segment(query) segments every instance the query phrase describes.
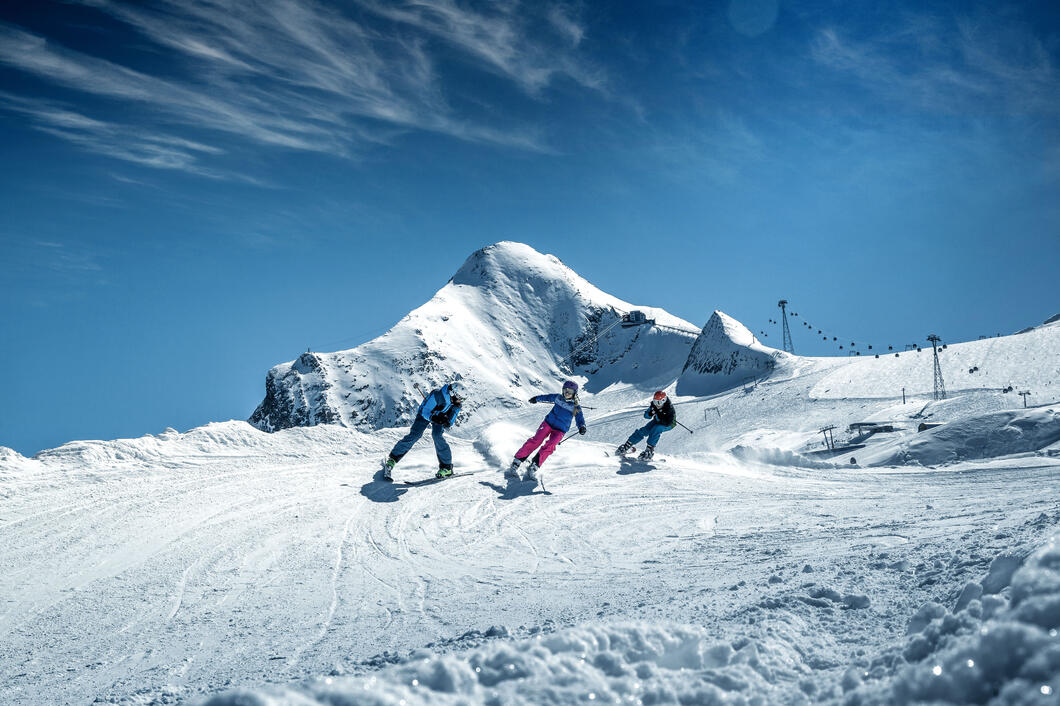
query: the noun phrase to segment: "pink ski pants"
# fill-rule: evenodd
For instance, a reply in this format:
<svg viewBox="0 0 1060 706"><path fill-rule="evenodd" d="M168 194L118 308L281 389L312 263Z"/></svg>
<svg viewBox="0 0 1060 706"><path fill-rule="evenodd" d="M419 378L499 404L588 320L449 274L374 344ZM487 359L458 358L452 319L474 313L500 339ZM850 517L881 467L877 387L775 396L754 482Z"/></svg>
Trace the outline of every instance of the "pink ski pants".
<svg viewBox="0 0 1060 706"><path fill-rule="evenodd" d="M527 440L521 448L516 452L515 457L520 460L524 460L536 449L544 443L543 447L538 451L537 462L539 466L551 455L564 436L565 432L551 427L548 423L543 421L534 436Z"/></svg>

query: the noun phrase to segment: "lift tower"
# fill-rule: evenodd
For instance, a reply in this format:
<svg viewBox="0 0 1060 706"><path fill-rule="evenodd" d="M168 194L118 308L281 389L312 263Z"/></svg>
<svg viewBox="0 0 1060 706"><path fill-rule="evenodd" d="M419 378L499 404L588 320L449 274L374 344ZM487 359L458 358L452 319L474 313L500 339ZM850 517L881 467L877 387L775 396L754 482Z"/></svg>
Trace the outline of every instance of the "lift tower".
<svg viewBox="0 0 1060 706"><path fill-rule="evenodd" d="M946 394L938 356L938 350L937 345L941 340L937 335L931 334L926 338L933 344L934 362L934 400L946 399Z"/></svg>
<svg viewBox="0 0 1060 706"><path fill-rule="evenodd" d="M783 350L790 353L794 353L786 311L787 300L779 300L778 305L782 311L783 343Z"/></svg>

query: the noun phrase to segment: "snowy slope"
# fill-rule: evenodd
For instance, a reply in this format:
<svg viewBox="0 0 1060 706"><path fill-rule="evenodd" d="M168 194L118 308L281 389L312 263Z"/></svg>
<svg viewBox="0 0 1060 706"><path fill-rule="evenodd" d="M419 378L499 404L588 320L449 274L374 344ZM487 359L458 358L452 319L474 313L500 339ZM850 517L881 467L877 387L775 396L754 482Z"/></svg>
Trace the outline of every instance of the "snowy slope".
<svg viewBox="0 0 1060 706"><path fill-rule="evenodd" d="M592 391L616 384L632 385L646 390L671 382L685 364L696 327L659 309L634 306L600 291L550 255L543 255L520 243L502 242L476 252L429 302L409 314L383 336L353 349L336 353L306 353L295 361L274 367L267 375L265 399L249 421L264 430L328 423L370 430L407 423L421 398L412 385L417 382L428 387L460 379L472 393L458 423L465 424L488 418L483 412L499 412L534 394L554 390L564 377L574 377ZM638 308L667 328L616 326L622 314Z"/></svg>
<svg viewBox="0 0 1060 706"><path fill-rule="evenodd" d="M1060 398L1060 322L1054 321L1013 335L948 345L939 351L940 365L947 393L954 394L964 391L997 390L1012 386L1015 392L1030 389L1033 393L1032 401L1048 402ZM917 352L881 353L879 358L865 356L854 358L821 380L810 394L817 398L900 396L903 386L909 395L931 394L933 390L932 351L930 347Z"/></svg>
<svg viewBox="0 0 1060 706"><path fill-rule="evenodd" d="M114 442L79 442L24 461L29 480L0 502L0 690L6 703L194 703L213 693L212 704L400 703L585 703L619 703L841 703L845 694L884 704L894 693L931 694L933 666L956 669L966 657L984 666L964 688L1021 690L1029 704L1044 685L1056 689L1055 556L1047 540L1060 524L1058 496L1060 458L1025 458L1006 464L959 464L952 473L912 469L867 473L747 463L727 454L664 455L652 466L607 457L608 443L566 443L545 468L545 486L504 479L497 468L533 427L499 424L453 442L460 468L481 473L418 488L400 482L430 474L434 453L422 445L412 451L393 485L374 479L375 461L401 430L370 435L328 424L265 434L242 422L225 422L195 430ZM978 630L998 626L997 642L984 641ZM1003 649L1017 657L999 663Z"/></svg>

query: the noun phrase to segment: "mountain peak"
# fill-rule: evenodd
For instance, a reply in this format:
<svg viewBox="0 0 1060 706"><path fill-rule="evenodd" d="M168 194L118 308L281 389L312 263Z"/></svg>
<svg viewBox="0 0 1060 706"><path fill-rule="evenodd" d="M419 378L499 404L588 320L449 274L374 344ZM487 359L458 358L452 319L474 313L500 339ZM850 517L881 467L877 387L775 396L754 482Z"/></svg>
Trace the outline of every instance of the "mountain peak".
<svg viewBox="0 0 1060 706"><path fill-rule="evenodd" d="M526 244L510 241L502 241L482 248L471 254L451 279L452 283L473 286L491 285L514 278L522 278L535 275L569 280L578 276L553 255L543 254Z"/></svg>
<svg viewBox="0 0 1060 706"><path fill-rule="evenodd" d="M694 344L676 388L677 394L701 396L713 394L737 386L748 380L762 377L772 372L780 358L787 354L762 344L742 323L722 312L715 310Z"/></svg>
<svg viewBox="0 0 1060 706"><path fill-rule="evenodd" d="M432 299L408 314L384 335L348 351L303 354L299 359L273 367L266 379L266 396L249 420L259 428L268 430L333 422L365 430L407 424L422 399L413 383L429 388L457 378L475 392L466 403L457 424L472 423L511 408L519 400L549 388L565 378L575 378L592 393L616 383L653 389L676 378L689 353L692 325L660 309L634 306L598 289L554 256L543 254L522 243L500 242L474 251L452 278ZM623 314L635 309L643 311L653 326L621 326Z"/></svg>

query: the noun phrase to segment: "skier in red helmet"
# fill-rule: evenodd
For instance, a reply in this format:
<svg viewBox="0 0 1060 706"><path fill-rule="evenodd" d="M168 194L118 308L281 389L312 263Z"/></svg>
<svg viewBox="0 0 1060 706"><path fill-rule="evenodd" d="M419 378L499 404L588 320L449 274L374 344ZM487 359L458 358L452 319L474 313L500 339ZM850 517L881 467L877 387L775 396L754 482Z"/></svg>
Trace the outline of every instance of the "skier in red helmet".
<svg viewBox="0 0 1060 706"><path fill-rule="evenodd" d="M653 400L644 414L645 418L650 420L646 425L634 431L626 441L615 450L618 455L624 455L634 450L634 445L646 437L647 445L645 449L637 458L641 461L650 461L653 457L655 448L663 432L674 428L677 423L675 409L664 391L659 390L654 393Z"/></svg>

